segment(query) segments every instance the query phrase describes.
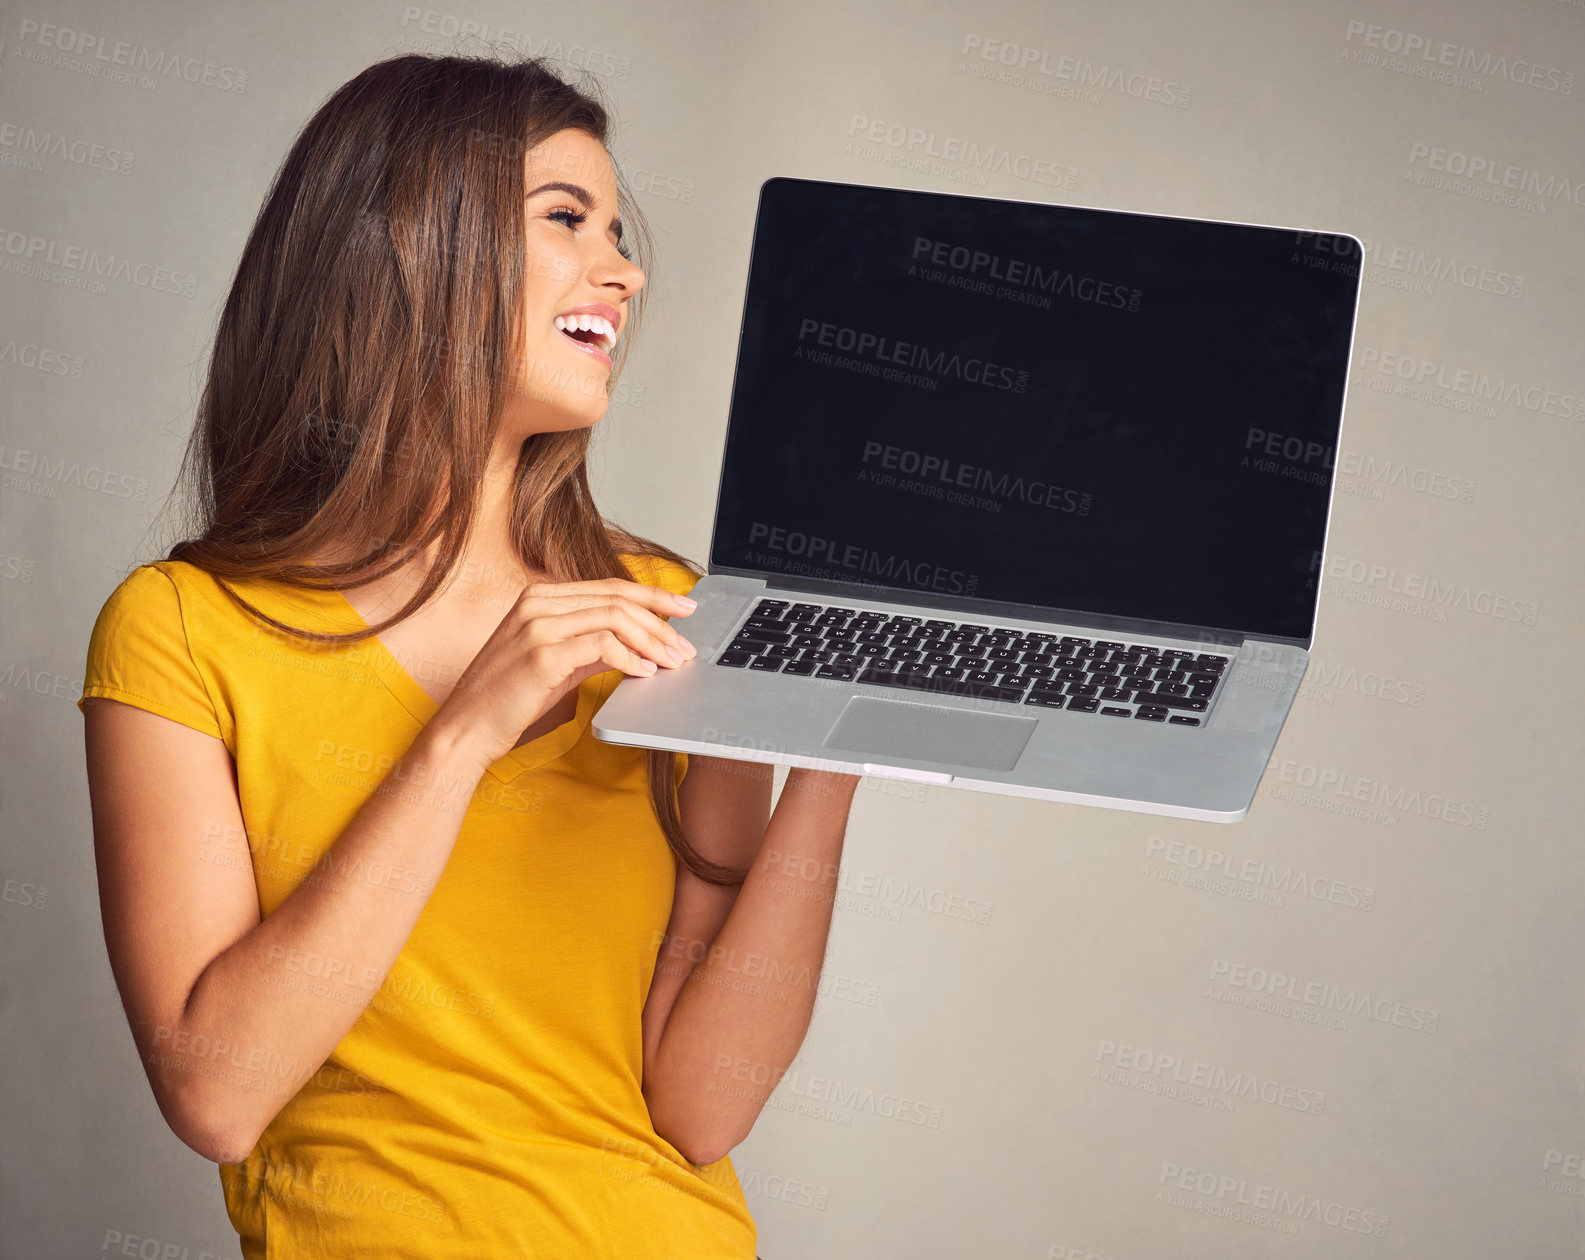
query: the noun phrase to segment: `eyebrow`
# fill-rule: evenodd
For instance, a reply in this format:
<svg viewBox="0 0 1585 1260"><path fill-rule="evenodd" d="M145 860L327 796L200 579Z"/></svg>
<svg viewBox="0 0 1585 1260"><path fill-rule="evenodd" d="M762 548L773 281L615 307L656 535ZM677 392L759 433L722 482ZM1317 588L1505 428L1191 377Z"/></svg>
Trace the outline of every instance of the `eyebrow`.
<svg viewBox="0 0 1585 1260"><path fill-rule="evenodd" d="M526 199L548 191L558 191L567 193L578 198L588 205L591 210L597 210L599 206L598 199L582 186L568 182L557 181L543 184L529 192ZM623 226L619 217L612 220L612 226L619 244L623 238Z"/></svg>

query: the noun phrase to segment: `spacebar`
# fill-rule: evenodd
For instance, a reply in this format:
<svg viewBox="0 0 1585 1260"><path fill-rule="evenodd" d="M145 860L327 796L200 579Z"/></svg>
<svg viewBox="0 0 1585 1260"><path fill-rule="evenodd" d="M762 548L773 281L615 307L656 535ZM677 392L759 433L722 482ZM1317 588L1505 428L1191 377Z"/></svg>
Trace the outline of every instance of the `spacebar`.
<svg viewBox="0 0 1585 1260"><path fill-rule="evenodd" d="M854 680L858 682L947 695L1004 701L1017 701L1023 696L1023 689L995 684L890 672L868 667Z"/></svg>

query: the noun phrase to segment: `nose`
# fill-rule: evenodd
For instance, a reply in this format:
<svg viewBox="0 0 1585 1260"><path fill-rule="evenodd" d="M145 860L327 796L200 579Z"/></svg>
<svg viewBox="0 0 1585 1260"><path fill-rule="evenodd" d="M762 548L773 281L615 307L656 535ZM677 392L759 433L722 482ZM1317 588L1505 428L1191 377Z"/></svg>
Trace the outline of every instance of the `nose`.
<svg viewBox="0 0 1585 1260"><path fill-rule="evenodd" d="M613 243L602 254L600 260L595 266L593 280L602 287L611 287L623 290L630 296L637 293L646 282L645 274L635 261L623 257Z"/></svg>

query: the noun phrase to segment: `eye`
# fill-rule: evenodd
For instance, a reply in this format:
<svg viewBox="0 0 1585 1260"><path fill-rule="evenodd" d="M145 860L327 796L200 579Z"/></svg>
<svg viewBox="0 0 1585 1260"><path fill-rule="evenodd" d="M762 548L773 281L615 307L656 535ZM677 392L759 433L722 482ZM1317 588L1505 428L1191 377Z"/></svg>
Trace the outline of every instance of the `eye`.
<svg viewBox="0 0 1585 1260"><path fill-rule="evenodd" d="M579 211L569 207L560 207L549 212L546 217L553 220L564 221L566 226L574 229L587 221L588 216L586 212ZM626 260L631 261L633 256L631 251L626 245L618 244L617 248L620 255Z"/></svg>

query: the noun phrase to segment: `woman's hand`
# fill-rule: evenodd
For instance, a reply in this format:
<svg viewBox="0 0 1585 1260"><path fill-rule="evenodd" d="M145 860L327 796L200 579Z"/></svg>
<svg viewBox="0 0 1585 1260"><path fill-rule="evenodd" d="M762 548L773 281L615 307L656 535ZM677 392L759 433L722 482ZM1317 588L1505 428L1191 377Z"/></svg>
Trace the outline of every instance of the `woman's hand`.
<svg viewBox="0 0 1585 1260"><path fill-rule="evenodd" d="M694 646L660 616L686 614L692 610L663 588L612 578L567 583L541 582L526 585L431 720L449 727L486 768L513 748L527 729L588 677L612 668L639 677L655 674L659 668L675 668L697 654Z"/></svg>

